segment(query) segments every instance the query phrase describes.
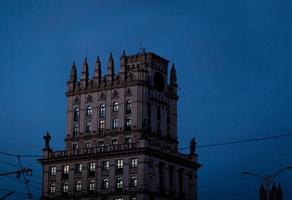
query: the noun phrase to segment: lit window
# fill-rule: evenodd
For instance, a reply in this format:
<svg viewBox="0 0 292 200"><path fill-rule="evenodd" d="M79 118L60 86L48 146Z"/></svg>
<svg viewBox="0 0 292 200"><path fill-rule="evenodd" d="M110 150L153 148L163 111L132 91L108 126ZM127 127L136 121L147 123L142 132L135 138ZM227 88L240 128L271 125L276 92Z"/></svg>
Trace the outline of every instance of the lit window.
<svg viewBox="0 0 292 200"><path fill-rule="evenodd" d="M91 116L92 114L92 107L91 106L87 106L86 114L87 116Z"/></svg>
<svg viewBox="0 0 292 200"><path fill-rule="evenodd" d="M50 193L55 193L56 191L56 187L55 183L51 183L50 186L50 191L49 189Z"/></svg>
<svg viewBox="0 0 292 200"><path fill-rule="evenodd" d="M105 179L104 179L102 184L103 188L104 189L108 189L109 187L109 179L107 178Z"/></svg>
<svg viewBox="0 0 292 200"><path fill-rule="evenodd" d="M123 197L118 197L113 200L123 200Z"/></svg>
<svg viewBox="0 0 292 200"><path fill-rule="evenodd" d="M100 120L99 123L99 130L102 131L105 129L105 120Z"/></svg>
<svg viewBox="0 0 292 200"><path fill-rule="evenodd" d="M130 138L125 138L126 145L127 144L128 144L132 143L132 139Z"/></svg>
<svg viewBox="0 0 292 200"><path fill-rule="evenodd" d="M118 127L118 118L113 118L112 121L112 128L115 129Z"/></svg>
<svg viewBox="0 0 292 200"><path fill-rule="evenodd" d="M118 143L116 139L113 139L112 141L112 145L117 145Z"/></svg>
<svg viewBox="0 0 292 200"><path fill-rule="evenodd" d="M75 123L73 125L73 137L76 138L77 138L78 134L78 129L79 131L78 125L79 124Z"/></svg>
<svg viewBox="0 0 292 200"><path fill-rule="evenodd" d="M131 117L126 117L126 128L130 128L131 126L132 120L131 122Z"/></svg>
<svg viewBox="0 0 292 200"><path fill-rule="evenodd" d="M131 168L137 168L138 163L138 159L136 158L131 158L131 160L130 164Z"/></svg>
<svg viewBox="0 0 292 200"><path fill-rule="evenodd" d="M135 197L131 197L130 200L137 200L137 198Z"/></svg>
<svg viewBox="0 0 292 200"><path fill-rule="evenodd" d="M64 165L63 168L63 174L65 175L69 174L69 165Z"/></svg>
<svg viewBox="0 0 292 200"><path fill-rule="evenodd" d="M69 186L67 182L65 182L64 184L63 182L62 191L64 193L68 193L69 190Z"/></svg>
<svg viewBox="0 0 292 200"><path fill-rule="evenodd" d="M108 171L109 169L109 161L103 161L102 166L102 170Z"/></svg>
<svg viewBox="0 0 292 200"><path fill-rule="evenodd" d="M95 189L95 181L94 180L90 180L89 183L89 191L94 191Z"/></svg>
<svg viewBox="0 0 292 200"><path fill-rule="evenodd" d="M91 143L90 142L86 142L85 145L87 149L91 147Z"/></svg>
<svg viewBox="0 0 292 200"><path fill-rule="evenodd" d="M130 114L131 112L132 104L131 100L128 100L126 103L126 114Z"/></svg>
<svg viewBox="0 0 292 200"><path fill-rule="evenodd" d="M119 159L118 161L117 159L117 169L122 169L123 167L123 159Z"/></svg>
<svg viewBox="0 0 292 200"><path fill-rule="evenodd" d="M56 174L56 166L53 166L49 168L49 175L51 176L55 176Z"/></svg>
<svg viewBox="0 0 292 200"><path fill-rule="evenodd" d="M74 122L78 121L79 119L79 108L77 107L75 109L74 107L74 112L73 115L74 113L73 119L74 117Z"/></svg>
<svg viewBox="0 0 292 200"><path fill-rule="evenodd" d="M118 112L118 102L114 102L113 105L113 112Z"/></svg>
<svg viewBox="0 0 292 200"><path fill-rule="evenodd" d="M89 171L90 172L95 172L96 166L94 162L90 162L88 166L89 168L88 167Z"/></svg>
<svg viewBox="0 0 292 200"><path fill-rule="evenodd" d="M91 122L86 122L86 132L90 132L91 130Z"/></svg>
<svg viewBox="0 0 292 200"><path fill-rule="evenodd" d="M101 118L105 117L106 113L106 108L105 104L101 104L100 107L100 113L99 113Z"/></svg>
<svg viewBox="0 0 292 200"><path fill-rule="evenodd" d="M116 180L116 188L120 189L123 188L123 182L122 177L118 177Z"/></svg>
<svg viewBox="0 0 292 200"><path fill-rule="evenodd" d="M137 177L136 176L132 176L131 179L131 183L129 184L133 187L137 187L138 183Z"/></svg>
<svg viewBox="0 0 292 200"><path fill-rule="evenodd" d="M82 173L82 164L78 163L79 164L75 164L75 173Z"/></svg>
<svg viewBox="0 0 292 200"><path fill-rule="evenodd" d="M103 147L104 145L104 141L99 141L98 144L99 147Z"/></svg>
<svg viewBox="0 0 292 200"><path fill-rule="evenodd" d="M80 180L76 182L75 188L77 192L81 191L82 189L82 184Z"/></svg>

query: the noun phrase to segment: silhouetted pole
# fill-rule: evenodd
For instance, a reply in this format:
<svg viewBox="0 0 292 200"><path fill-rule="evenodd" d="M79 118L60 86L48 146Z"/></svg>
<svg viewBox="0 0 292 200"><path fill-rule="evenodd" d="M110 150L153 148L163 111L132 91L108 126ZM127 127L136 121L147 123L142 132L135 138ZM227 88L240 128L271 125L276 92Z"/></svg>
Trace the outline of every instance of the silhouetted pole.
<svg viewBox="0 0 292 200"><path fill-rule="evenodd" d="M259 178L262 182L266 191L266 194L267 200L270 200L270 190L272 183L277 176L286 171L292 169L292 166L287 166L289 167L286 167L277 171L270 175L263 176L259 174L251 172L245 171L246 172L241 172L241 174L246 175L253 176Z"/></svg>
<svg viewBox="0 0 292 200"><path fill-rule="evenodd" d="M5 195L6 196L1 197L1 199L0 200L3 200L10 196L15 192L13 191L10 192Z"/></svg>

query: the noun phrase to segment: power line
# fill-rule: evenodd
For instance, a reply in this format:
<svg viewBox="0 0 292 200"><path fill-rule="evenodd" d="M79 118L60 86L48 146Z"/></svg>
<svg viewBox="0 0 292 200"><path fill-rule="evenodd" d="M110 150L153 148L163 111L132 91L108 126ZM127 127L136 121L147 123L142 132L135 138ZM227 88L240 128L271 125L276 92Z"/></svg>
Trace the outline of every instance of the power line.
<svg viewBox="0 0 292 200"><path fill-rule="evenodd" d="M241 140L237 140L225 142L219 143L210 144L202 145L198 145L197 148L204 148L220 146L230 145L234 144L247 143L260 141L269 140L280 138L292 136L292 134L281 134L283 135L271 136L262 137L247 139ZM181 147L183 148L178 148L182 150L184 149L188 149L190 147Z"/></svg>

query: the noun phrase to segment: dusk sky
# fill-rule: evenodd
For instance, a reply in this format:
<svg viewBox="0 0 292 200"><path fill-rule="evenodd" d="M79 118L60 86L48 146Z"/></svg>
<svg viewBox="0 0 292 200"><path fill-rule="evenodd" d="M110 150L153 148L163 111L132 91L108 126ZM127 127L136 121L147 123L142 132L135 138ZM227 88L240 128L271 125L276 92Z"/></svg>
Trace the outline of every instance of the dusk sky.
<svg viewBox="0 0 292 200"><path fill-rule="evenodd" d="M139 52L140 46L167 59L176 66L179 86L178 133L181 148L188 147L191 137L196 137L199 146L203 145L274 136L292 134L292 2L287 0L206 0L202 1L140 0L125 1L103 0L88 1L60 0L42 1L20 0L0 0L0 87L1 91L0 134L0 151L18 154L41 155L44 142L42 138L46 131L50 132L52 137L51 144L54 150L64 150L66 111L66 86L72 62L76 62L79 78L84 57L87 56L92 77L93 67L97 54L101 58L103 74L105 74L108 57L112 51L117 67L123 50L128 54L135 54ZM240 171L250 171L268 175L279 169L292 165L292 135L276 139L230 145L201 148L196 148L201 166L198 175L199 200L257 200L260 181L254 177L240 175ZM6 177L0 177L0 197L11 190L20 192L7 199L22 199L26 190L23 184ZM33 168L32 189L35 198L40 197L41 167L34 158L22 158L24 166ZM281 184L285 200L292 199L292 169L278 176L276 180ZM18 170L5 162L17 164L16 157L0 155L0 172Z"/></svg>

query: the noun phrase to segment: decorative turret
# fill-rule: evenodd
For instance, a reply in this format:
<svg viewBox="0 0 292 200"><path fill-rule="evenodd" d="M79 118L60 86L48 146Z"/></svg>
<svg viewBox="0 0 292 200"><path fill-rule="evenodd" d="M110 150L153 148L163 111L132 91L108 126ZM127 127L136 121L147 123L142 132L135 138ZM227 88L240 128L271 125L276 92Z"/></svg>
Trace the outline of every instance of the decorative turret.
<svg viewBox="0 0 292 200"><path fill-rule="evenodd" d="M82 69L81 76L81 84L83 88L86 88L87 87L89 75L88 70L88 66L87 59L85 56L85 58Z"/></svg>
<svg viewBox="0 0 292 200"><path fill-rule="evenodd" d="M177 93L177 89L178 87L177 82L176 71L175 66L173 63L171 68L170 75L170 86L173 94L176 95Z"/></svg>
<svg viewBox="0 0 292 200"><path fill-rule="evenodd" d="M97 61L96 59L95 67L94 71L93 80L99 85L101 77L101 63L98 55L97 57Z"/></svg>
<svg viewBox="0 0 292 200"><path fill-rule="evenodd" d="M120 59L120 72L122 80L125 80L126 76L126 72L127 74L126 70L127 62L125 51L123 51L122 57Z"/></svg>
<svg viewBox="0 0 292 200"><path fill-rule="evenodd" d="M67 83L68 89L68 91L74 91L75 88L75 84L77 80L77 72L75 63L74 61L71 68L70 77Z"/></svg>
<svg viewBox="0 0 292 200"><path fill-rule="evenodd" d="M113 57L111 52L108 62L107 73L108 77L109 76L112 78L114 75L114 62Z"/></svg>

